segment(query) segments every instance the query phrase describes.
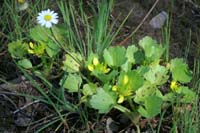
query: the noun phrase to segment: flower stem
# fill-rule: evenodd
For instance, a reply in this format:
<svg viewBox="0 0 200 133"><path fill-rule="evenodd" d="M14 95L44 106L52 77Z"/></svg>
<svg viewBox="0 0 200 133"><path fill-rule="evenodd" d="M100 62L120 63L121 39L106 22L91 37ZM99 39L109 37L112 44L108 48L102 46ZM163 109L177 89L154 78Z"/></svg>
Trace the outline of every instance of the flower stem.
<svg viewBox="0 0 200 133"><path fill-rule="evenodd" d="M50 28L50 30L54 40L60 48L61 48L70 56L75 60L73 61L75 61L80 65L81 65L81 61L73 56L67 49L66 51L66 49L57 39L54 33L53 32L52 28Z"/></svg>

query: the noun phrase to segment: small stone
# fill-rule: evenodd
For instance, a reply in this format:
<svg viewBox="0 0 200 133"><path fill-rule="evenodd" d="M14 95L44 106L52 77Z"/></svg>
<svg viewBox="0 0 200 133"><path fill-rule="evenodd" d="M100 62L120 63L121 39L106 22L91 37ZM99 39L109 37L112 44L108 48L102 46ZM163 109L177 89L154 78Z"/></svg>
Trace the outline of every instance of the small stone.
<svg viewBox="0 0 200 133"><path fill-rule="evenodd" d="M110 133L117 132L119 127L118 126L115 122L116 121L111 120L113 119L109 117L106 121L106 133Z"/></svg>
<svg viewBox="0 0 200 133"><path fill-rule="evenodd" d="M162 27L167 19L167 13L164 11L160 12L159 14L152 18L150 22L149 23L154 29L158 29L162 28Z"/></svg>
<svg viewBox="0 0 200 133"><path fill-rule="evenodd" d="M18 118L18 119L14 121L16 125L20 127L24 127L28 126L31 121L31 118L29 118L23 117L25 118L22 117L20 118Z"/></svg>

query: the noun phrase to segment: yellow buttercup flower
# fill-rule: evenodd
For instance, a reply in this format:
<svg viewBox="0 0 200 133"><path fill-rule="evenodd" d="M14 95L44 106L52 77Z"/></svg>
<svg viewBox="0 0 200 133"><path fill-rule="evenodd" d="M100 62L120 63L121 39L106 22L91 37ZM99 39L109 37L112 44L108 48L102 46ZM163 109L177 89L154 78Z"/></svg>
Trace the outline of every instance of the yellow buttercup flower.
<svg viewBox="0 0 200 133"><path fill-rule="evenodd" d="M31 42L30 41L29 46L28 53L31 54L33 54L39 57L44 54L46 45L41 43L42 44L34 44Z"/></svg>
<svg viewBox="0 0 200 133"><path fill-rule="evenodd" d="M119 103L123 103L124 99L124 96L123 95L119 95L119 98L117 102L117 103L121 104Z"/></svg>
<svg viewBox="0 0 200 133"><path fill-rule="evenodd" d="M178 88L178 83L176 81L172 81L170 85L170 88L174 91L176 91Z"/></svg>

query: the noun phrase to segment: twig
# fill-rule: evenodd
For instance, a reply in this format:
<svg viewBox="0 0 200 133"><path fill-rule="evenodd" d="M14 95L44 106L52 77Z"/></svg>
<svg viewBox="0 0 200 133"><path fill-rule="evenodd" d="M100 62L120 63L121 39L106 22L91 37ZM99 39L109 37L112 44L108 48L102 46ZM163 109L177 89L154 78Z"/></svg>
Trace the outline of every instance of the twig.
<svg viewBox="0 0 200 133"><path fill-rule="evenodd" d="M140 23L133 32L122 41L117 45L123 45L132 37L143 24L144 22L148 17L155 7L159 1L160 0L156 0L151 8L148 12Z"/></svg>
<svg viewBox="0 0 200 133"><path fill-rule="evenodd" d="M24 109L33 104L40 102L40 100L36 100L32 102L31 102L27 104L26 104L20 108L14 111L13 114L14 114Z"/></svg>

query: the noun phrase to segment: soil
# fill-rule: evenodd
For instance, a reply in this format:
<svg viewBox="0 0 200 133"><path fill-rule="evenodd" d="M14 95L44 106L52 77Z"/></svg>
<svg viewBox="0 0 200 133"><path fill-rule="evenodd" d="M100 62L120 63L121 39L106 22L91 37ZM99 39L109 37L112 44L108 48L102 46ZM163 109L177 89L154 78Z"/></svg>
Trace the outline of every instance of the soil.
<svg viewBox="0 0 200 133"><path fill-rule="evenodd" d="M186 47L187 47L190 36L190 30L191 32L191 41L190 50L188 56L189 60L193 61L194 57L198 57L199 55L198 51L196 51L196 47L199 47L196 40L199 34L198 28L200 25L200 8L199 8L191 3L190 2L186 2L186 0L178 1L171 2L171 0L165 0L163 1L159 1L157 5L141 27L134 35L133 38L134 38L134 42L133 43L136 42L145 36L150 36L157 40L159 41L157 42L162 42L163 38L163 29L155 29L149 25L150 20L162 11L168 12L170 15L170 31L171 36L170 41L170 56L171 58L178 57L185 57ZM149 1L141 0L125 0L116 4L115 9L113 13L115 17L121 13L122 15L121 20L125 19L124 18L133 7L133 12L128 19L127 23L126 23L125 27L128 27L128 31L129 33L135 29L140 23L150 9L154 3L154 1L150 0ZM132 43L131 40L129 40L129 41L126 45Z"/></svg>
<svg viewBox="0 0 200 133"><path fill-rule="evenodd" d="M186 0L182 0L170 2L172 0L160 0L159 2L153 11L148 17L147 19L140 28L134 35L132 39L128 40L124 45L126 46L133 43L137 43L141 38L147 35L152 37L162 43L163 37L163 29L155 29L151 27L149 23L151 19L162 11L170 12L171 16L170 27L171 31L170 32L171 36L170 41L170 58L179 57L186 57L188 60L191 68L192 68L194 59L195 58L199 59L200 55L200 51L197 51L197 47L200 47L198 37L200 34L199 28L200 24L200 8L192 3ZM6 133L11 132L25 132L28 126L27 123L31 122L38 119L38 117L43 117L48 115L50 111L46 106L42 105L43 107L42 109L37 106L41 105L37 103L32 105L28 109L24 110L18 115L12 113L29 102L29 99L22 97L11 95L15 92L20 92L24 90L28 91L29 95L33 93L30 85L21 80L20 83L14 83L19 87L10 88L0 85L0 132ZM115 6L114 10L112 13L112 19L118 18L117 23L120 24L131 9L134 9L132 13L125 24L124 28L122 30L117 42L121 42L125 38L139 25L154 3L154 0L117 0ZM101 131L114 131L116 132L121 131L134 132L135 127L131 128L133 125L126 125L123 123L130 123L128 119L118 114L120 112L111 112L119 116L114 119L114 115L108 115L102 118L101 124L90 124L94 129L97 125L105 128L106 129ZM5 80L10 80L16 78L19 72L12 63L8 65L8 61L6 61L11 59L5 54L0 56L1 60L0 61L0 72ZM147 121L141 119L141 127L143 123L144 130L142 131L149 132L149 131L146 125ZM164 132L168 132L170 123L166 123L162 128ZM159 118L149 120L156 125ZM112 122L113 128L111 129L105 126ZM186 47L189 47L190 51L187 51ZM35 114L30 114L30 112L35 112ZM188 44L190 40L190 46ZM191 42L190 39L190 34L191 36ZM188 52L188 54L184 53ZM24 87L23 85L27 85Z"/></svg>

